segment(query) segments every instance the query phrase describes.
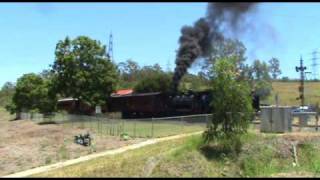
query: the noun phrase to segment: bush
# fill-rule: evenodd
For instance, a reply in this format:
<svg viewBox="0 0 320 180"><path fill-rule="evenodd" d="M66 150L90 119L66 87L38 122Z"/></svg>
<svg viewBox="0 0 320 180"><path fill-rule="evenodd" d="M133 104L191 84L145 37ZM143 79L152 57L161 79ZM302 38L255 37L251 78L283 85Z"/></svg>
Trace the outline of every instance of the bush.
<svg viewBox="0 0 320 180"><path fill-rule="evenodd" d="M50 96L50 88L49 81L43 78L39 75L32 73L28 73L30 74L25 74L17 80L16 87L12 99L12 103L6 106L6 109L12 113L25 111L28 112L38 112L42 113L51 112L55 109L56 97L54 96Z"/></svg>
<svg viewBox="0 0 320 180"><path fill-rule="evenodd" d="M252 117L252 113L253 111L251 102L250 89L248 84L242 81L237 81L239 73L236 70L236 65L235 60L231 58L226 59L221 59L217 61L214 67L214 73L212 81L212 92L214 95L211 104L213 112L213 118L208 125L208 129L204 132L204 139L206 143L212 142L213 141L219 143L225 150L229 149L233 152L239 152L241 148L241 142L238 135L245 133L249 125L249 121Z"/></svg>
<svg viewBox="0 0 320 180"><path fill-rule="evenodd" d="M157 92L168 92L171 90L172 78L168 74L164 73L155 73L151 75L143 77L136 85L134 88L135 91L140 93Z"/></svg>

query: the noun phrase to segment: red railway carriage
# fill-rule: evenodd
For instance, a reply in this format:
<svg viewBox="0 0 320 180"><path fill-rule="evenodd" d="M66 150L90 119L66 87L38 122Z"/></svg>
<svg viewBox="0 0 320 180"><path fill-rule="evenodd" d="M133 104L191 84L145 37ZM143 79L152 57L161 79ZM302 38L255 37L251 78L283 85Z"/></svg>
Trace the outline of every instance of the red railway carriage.
<svg viewBox="0 0 320 180"><path fill-rule="evenodd" d="M109 107L110 111L117 111L122 112L122 114L123 118L136 117L154 117L163 116L169 113L170 111L168 100L168 96L162 93L158 92L153 92L151 93L139 93L135 94L117 95L112 95L109 101L110 102L110 106Z"/></svg>

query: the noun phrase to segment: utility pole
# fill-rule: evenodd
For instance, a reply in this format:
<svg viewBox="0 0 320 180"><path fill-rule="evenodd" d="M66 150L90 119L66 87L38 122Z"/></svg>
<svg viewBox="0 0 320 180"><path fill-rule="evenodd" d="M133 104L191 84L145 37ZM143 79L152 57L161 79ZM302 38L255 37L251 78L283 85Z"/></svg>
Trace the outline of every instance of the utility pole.
<svg viewBox="0 0 320 180"><path fill-rule="evenodd" d="M299 100L300 98L301 102L301 106L304 106L304 82L305 72L303 72L307 69L305 68L307 67L303 66L303 60L301 55L300 60L300 67L296 66L296 71L299 72L300 70L300 84L299 88L300 96L296 99Z"/></svg>

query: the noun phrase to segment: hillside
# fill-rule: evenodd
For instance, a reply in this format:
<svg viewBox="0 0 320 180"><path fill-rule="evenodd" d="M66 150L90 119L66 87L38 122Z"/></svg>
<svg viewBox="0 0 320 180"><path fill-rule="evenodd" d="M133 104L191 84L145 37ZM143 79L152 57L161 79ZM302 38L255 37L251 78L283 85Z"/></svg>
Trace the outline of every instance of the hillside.
<svg viewBox="0 0 320 180"><path fill-rule="evenodd" d="M271 96L265 101L264 102L268 104L275 104L275 94L278 93L279 99L279 103L282 105L299 105L300 101L295 99L299 96L298 88L300 84L299 82L273 82L272 85L273 88ZM320 82L305 82L305 103L309 105L317 103L315 102L320 102Z"/></svg>

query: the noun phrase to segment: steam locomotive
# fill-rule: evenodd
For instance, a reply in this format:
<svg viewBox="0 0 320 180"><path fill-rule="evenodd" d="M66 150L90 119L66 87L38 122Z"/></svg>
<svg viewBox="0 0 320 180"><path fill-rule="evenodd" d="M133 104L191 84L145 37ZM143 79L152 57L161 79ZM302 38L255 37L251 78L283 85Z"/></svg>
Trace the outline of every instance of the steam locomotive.
<svg viewBox="0 0 320 180"><path fill-rule="evenodd" d="M109 100L109 108L108 108L110 112L122 112L122 118L143 118L156 117L177 116L181 115L202 114L211 113L210 103L212 99L212 94L208 91L204 91L198 92L190 91L186 93L177 93L179 94L167 93L156 92L148 93L134 93L126 95L116 96L111 96ZM252 105L257 112L259 109L259 96L252 94Z"/></svg>

